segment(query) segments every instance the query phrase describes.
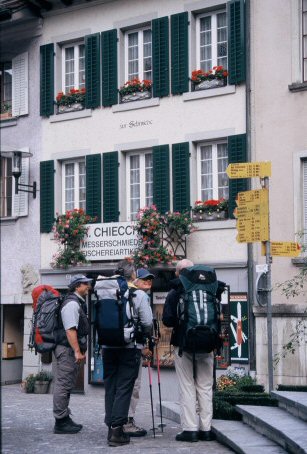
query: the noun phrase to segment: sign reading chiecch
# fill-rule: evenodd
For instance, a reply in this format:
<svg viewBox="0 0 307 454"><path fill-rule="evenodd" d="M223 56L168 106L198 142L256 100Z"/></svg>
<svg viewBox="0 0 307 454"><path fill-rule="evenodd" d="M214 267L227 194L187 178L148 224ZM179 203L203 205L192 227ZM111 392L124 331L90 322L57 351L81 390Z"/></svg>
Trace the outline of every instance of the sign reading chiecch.
<svg viewBox="0 0 307 454"><path fill-rule="evenodd" d="M119 260L131 255L137 247L139 242L135 223L131 222L119 222L117 223L95 224L88 225L88 232L86 237L81 242L81 249L88 261L96 261Z"/></svg>

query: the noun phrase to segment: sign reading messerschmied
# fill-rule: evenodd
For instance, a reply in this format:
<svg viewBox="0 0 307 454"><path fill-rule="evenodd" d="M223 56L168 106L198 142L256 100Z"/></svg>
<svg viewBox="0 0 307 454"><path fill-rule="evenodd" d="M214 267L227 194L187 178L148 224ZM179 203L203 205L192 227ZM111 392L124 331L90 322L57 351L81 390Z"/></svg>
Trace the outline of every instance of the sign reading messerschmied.
<svg viewBox="0 0 307 454"><path fill-rule="evenodd" d="M230 294L230 342L231 362L247 363L249 355L248 340L249 336L248 329L248 311L247 294Z"/></svg>
<svg viewBox="0 0 307 454"><path fill-rule="evenodd" d="M101 261L120 260L131 255L138 246L139 241L136 229L136 224L132 222L115 222L117 223L93 224L89 224L87 235L81 242L81 250L85 255L87 260L92 261Z"/></svg>

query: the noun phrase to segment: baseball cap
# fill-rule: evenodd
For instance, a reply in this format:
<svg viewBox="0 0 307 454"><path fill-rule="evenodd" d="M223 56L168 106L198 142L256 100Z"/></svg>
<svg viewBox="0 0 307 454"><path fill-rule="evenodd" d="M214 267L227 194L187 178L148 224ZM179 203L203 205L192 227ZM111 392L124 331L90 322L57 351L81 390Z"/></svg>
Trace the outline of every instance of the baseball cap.
<svg viewBox="0 0 307 454"><path fill-rule="evenodd" d="M79 274L72 276L70 279L69 287L73 287L80 283L90 283L94 280L89 278L88 279L85 275Z"/></svg>
<svg viewBox="0 0 307 454"><path fill-rule="evenodd" d="M154 275L150 273L148 269L142 268L138 269L137 268L136 275L137 279L143 279L150 278L154 279L155 277Z"/></svg>

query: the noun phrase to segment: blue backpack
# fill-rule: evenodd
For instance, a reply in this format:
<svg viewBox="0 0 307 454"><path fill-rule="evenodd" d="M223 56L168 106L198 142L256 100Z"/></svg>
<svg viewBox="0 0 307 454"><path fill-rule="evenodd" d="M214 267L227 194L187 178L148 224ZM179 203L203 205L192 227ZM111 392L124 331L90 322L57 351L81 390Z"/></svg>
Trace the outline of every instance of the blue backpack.
<svg viewBox="0 0 307 454"><path fill-rule="evenodd" d="M127 282L125 278L119 275L115 275L110 277L98 276L94 289L97 299L95 306L95 326L98 336L98 344L101 345L116 347L122 347L134 341L136 329L133 304L132 300L133 294L131 290L129 290Z"/></svg>

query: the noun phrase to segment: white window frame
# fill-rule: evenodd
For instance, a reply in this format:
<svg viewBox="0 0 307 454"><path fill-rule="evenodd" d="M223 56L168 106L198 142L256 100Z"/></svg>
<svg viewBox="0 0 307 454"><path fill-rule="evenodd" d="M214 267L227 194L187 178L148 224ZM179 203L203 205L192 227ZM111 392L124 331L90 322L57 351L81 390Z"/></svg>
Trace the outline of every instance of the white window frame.
<svg viewBox="0 0 307 454"><path fill-rule="evenodd" d="M212 39L211 46L212 52L211 56L212 64L210 70L215 66L218 66L217 57L217 14L226 13L226 24L227 22L227 13L226 9L222 9L214 11L198 15L196 18L196 53L197 69L200 69L201 60L200 57L200 19L206 17L211 16L211 21ZM228 57L229 53L228 40L228 32L227 34L227 64L225 69L228 69Z"/></svg>
<svg viewBox="0 0 307 454"><path fill-rule="evenodd" d="M62 161L61 165L62 167L62 213L64 214L67 210L66 211L65 196L65 188L66 190L65 181L65 177L66 175L65 170L65 166L68 164L74 164L74 180L75 184L74 189L74 205L73 209L76 209L80 208L79 191L80 187L79 186L79 166L80 162L85 164L85 158L79 158L77 159L73 159Z"/></svg>
<svg viewBox="0 0 307 454"><path fill-rule="evenodd" d="M9 176L8 173L8 163L10 159L12 162L12 158L9 158L1 157L1 161L3 158L5 165L4 163L4 168L2 173L2 162L1 165L1 183L3 186L3 193L1 193L1 205L4 204L4 210L5 214L1 212L1 218L12 217L13 215L13 203L14 183L14 179L13 175ZM12 193L11 200L11 205L10 207L11 215L7 214L8 210L7 195L8 178L11 178L11 195ZM11 165L12 167L12 163L11 161Z"/></svg>
<svg viewBox="0 0 307 454"><path fill-rule="evenodd" d="M132 33L138 33L138 78L141 80L145 79L144 78L144 56L143 49L144 45L143 38L143 32L149 29L152 33L152 29L150 25L140 28L126 31L125 36L125 82L129 80L128 69L128 35ZM151 53L151 63L152 61L152 51ZM153 69L151 65L151 74L153 70ZM152 39L151 41L151 47L152 45ZM149 80L152 80L152 76L151 79Z"/></svg>
<svg viewBox="0 0 307 454"><path fill-rule="evenodd" d="M126 173L127 181L126 185L127 197L127 221L131 221L131 201L130 178L130 156L140 156L140 208L143 208L146 204L146 182L145 177L146 179L145 170L145 155L152 154L152 150L136 150L138 151L126 152Z"/></svg>
<svg viewBox="0 0 307 454"><path fill-rule="evenodd" d="M62 90L65 94L66 89L65 78L66 73L65 72L65 49L73 47L74 49L74 87L71 88L79 89L80 87L79 74L79 46L81 45L85 45L84 40L79 41L68 44L63 45L62 48Z"/></svg>
<svg viewBox="0 0 307 454"><path fill-rule="evenodd" d="M201 146L212 146L212 167L213 189L213 194L212 198L216 200L219 199L218 192L218 165L217 146L220 144L227 144L227 140L217 140L219 141L201 142L197 144L197 159L196 157L197 165L197 200L203 200L201 195L202 191L201 184ZM227 151L227 159L228 157L228 149ZM229 191L229 184L228 189Z"/></svg>

